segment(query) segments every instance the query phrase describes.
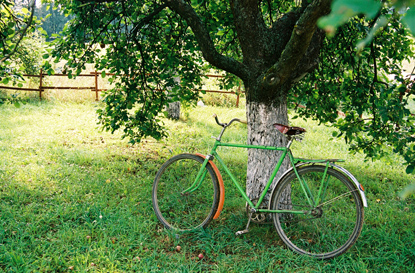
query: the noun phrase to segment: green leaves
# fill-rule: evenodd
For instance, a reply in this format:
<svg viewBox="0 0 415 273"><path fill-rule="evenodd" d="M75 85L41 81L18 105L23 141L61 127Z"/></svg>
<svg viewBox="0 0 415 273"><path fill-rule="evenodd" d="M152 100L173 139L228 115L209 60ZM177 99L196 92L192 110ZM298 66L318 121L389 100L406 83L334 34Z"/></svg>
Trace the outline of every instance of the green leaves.
<svg viewBox="0 0 415 273"><path fill-rule="evenodd" d="M373 19L378 13L381 7L381 3L376 0L334 0L332 4L332 10L330 14L326 16L319 19L318 24L319 27L324 29L328 34L332 36L335 32L337 28L347 22L351 18L357 15L361 14L365 15L368 20Z"/></svg>
<svg viewBox="0 0 415 273"><path fill-rule="evenodd" d="M370 44L373 39L377 33L382 28L388 23L388 19L387 21L386 16L380 16L376 21L374 25L369 31L368 35L363 39L358 42L356 46L358 54L360 54L364 48L365 47L369 44Z"/></svg>
<svg viewBox="0 0 415 273"><path fill-rule="evenodd" d="M16 101L13 103L16 108L20 108L21 106L19 102L17 101Z"/></svg>
<svg viewBox="0 0 415 273"><path fill-rule="evenodd" d="M415 37L415 6L412 6L407 10L405 15L404 15L402 20L407 26L410 30L413 36Z"/></svg>
<svg viewBox="0 0 415 273"><path fill-rule="evenodd" d="M398 12L405 15L402 18L402 22L409 28L413 36L415 36L415 1L400 0L389 2L390 1L382 2L375 0L334 0L332 6L332 12L327 16L320 18L318 22L318 26L326 31L326 33L332 38L338 27L346 23L350 19L360 14L365 15L368 22L378 16L378 20L372 23L366 37L358 43L357 48L358 52L359 52L372 41L376 33L390 22L394 20L390 14ZM383 5L385 11L381 17L381 9Z"/></svg>
<svg viewBox="0 0 415 273"><path fill-rule="evenodd" d="M402 27L400 13L382 9L378 18L387 17L387 24L383 24L382 30L368 40L367 46L360 47L359 56L355 49L356 42L365 39L378 23L376 19L368 22L362 18L356 17L346 24L339 27L334 37L325 41L324 49L320 57L321 61L317 70L304 79L299 86L294 87L296 97L290 99L295 103L299 103L307 107L296 109L302 116L313 117L322 122L329 123L339 130L342 134L333 133L333 137L343 137L349 145L351 152L363 152L368 158L387 160L392 152L400 155L408 173L413 173L415 164L415 155L413 147L415 146L415 116L415 111L413 97L407 90L413 90L413 84L402 75L402 61L414 57L413 42L409 36L407 29Z"/></svg>
<svg viewBox="0 0 415 273"><path fill-rule="evenodd" d="M30 50L29 47L35 47L30 45L26 42L37 36L35 32L40 22L33 14L35 7L35 1L30 1L30 6L19 9L15 8L15 1L8 0L4 0L0 2L0 79L3 84L7 84L10 82L16 83L21 78L20 74L24 71L24 73L29 66L33 66L32 59L37 57L38 53L34 50Z"/></svg>
<svg viewBox="0 0 415 273"><path fill-rule="evenodd" d="M414 169L415 169L415 165L408 165L406 169L406 173L409 174L413 173Z"/></svg>
<svg viewBox="0 0 415 273"><path fill-rule="evenodd" d="M102 71L102 77L111 73L116 75L110 77L109 81L115 84L114 88L104 93L104 107L98 112L100 124L109 131L121 130L124 137L129 138L131 143L139 142L143 137L151 136L157 139L166 136L166 130L158 117L163 112L166 105L173 100L178 101L195 101L199 94L194 91L201 82L201 76L204 65L198 52L197 44L185 21L164 6L152 1L124 1L122 5L118 2L86 4L80 7L75 3L70 7L74 13L75 17L63 32L64 35L54 41L55 50L49 54L53 58L67 60L68 78L76 75L85 63L94 63L96 70Z"/></svg>

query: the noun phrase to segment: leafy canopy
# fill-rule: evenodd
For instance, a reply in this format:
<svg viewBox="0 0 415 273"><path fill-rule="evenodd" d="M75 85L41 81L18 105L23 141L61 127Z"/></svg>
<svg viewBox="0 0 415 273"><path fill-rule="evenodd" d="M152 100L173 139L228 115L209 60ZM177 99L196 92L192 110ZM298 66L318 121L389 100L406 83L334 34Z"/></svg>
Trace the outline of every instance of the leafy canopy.
<svg viewBox="0 0 415 273"><path fill-rule="evenodd" d="M318 25L331 35L333 35L338 27L346 23L349 19L362 14L369 20L377 19L376 24L378 25L371 32L376 32L381 27L385 26L388 21L388 16L384 15L378 16L381 12L382 8L385 8L390 11L396 11L403 15L401 18L402 22L409 28L413 35L415 35L415 0L409 0L383 1L373 0L334 0L332 4L332 10L330 14L320 19Z"/></svg>
<svg viewBox="0 0 415 273"><path fill-rule="evenodd" d="M75 15L75 19L64 29L62 38L56 41L53 56L57 62L63 59L67 60L67 69L69 77L80 73L85 63L96 63L96 69L116 74L109 79L115 84L115 88L105 94L105 108L98 111L100 120L104 127L112 131L122 128L133 143L148 135L158 139L167 135L158 116L169 102L178 100L185 103L196 100L202 79L203 71L207 68L192 30L181 16L171 10L161 1L142 1L60 1L65 4L66 11ZM231 15L222 1L194 1L193 5L207 22L207 27L220 47L221 53L234 55L238 53L237 43L232 42L236 37L231 21ZM180 76L179 82L174 79ZM169 90L168 94L161 90Z"/></svg>
<svg viewBox="0 0 415 273"><path fill-rule="evenodd" d="M415 148L415 122L413 106L415 87L410 75L414 73L415 67L411 67L409 71L402 71L402 62L414 60L414 43L407 28L402 23L402 13L385 6L370 20L355 16L346 24L339 26L335 36L325 41L325 45L318 68L295 88L298 97L294 98L295 103L301 102L307 105L307 109L299 109L299 114L305 116L313 116L322 122L328 122L341 131L333 136L344 136L346 141L350 143L352 152L364 152L368 157L378 159L386 157L390 153L398 153L403 157L407 165L407 173L411 173L415 166L415 157L413 152ZM377 28L377 35L370 36L375 25L379 22L379 18L384 18L387 23ZM363 40L366 46L362 48L356 48ZM337 118L339 110L343 112L343 116ZM331 21L335 16L327 16Z"/></svg>
<svg viewBox="0 0 415 273"><path fill-rule="evenodd" d="M200 20L208 31L214 50L226 57L240 62L244 60L230 6L239 1L209 1L197 0L187 1L194 17L190 19L168 8L167 1L78 1L61 1L57 2L65 6L67 12L76 16L65 28L62 37L55 42L55 49L51 54L58 61L65 58L70 78L80 72L86 62L95 63L97 69L117 74L109 79L115 83L115 88L105 94L105 108L98 110L100 121L104 127L112 131L122 129L125 136L135 142L146 136L152 136L158 139L167 135L159 118L165 104L173 100L190 101L198 97L198 93L194 91L201 82L203 70L209 67L203 58L201 47L205 46L189 26L190 20ZM412 6L408 9L395 9L390 5L372 1L335 0L333 4L333 13L320 21L319 25L332 34L332 38L325 39L317 68L293 86L290 92L290 102L308 106L297 110L301 116L314 118L338 128L340 133L335 136L344 136L355 152L362 151L372 158L380 158L392 150L402 155L408 165L407 172L411 172L415 166L414 118L408 105L413 101L412 93L415 89L402 74L402 62L413 57L413 44L406 26L412 28ZM299 7L296 1L257 1L264 22L270 26L288 19L286 15ZM279 29L280 33L290 33L293 29L286 26ZM357 52L356 46L360 40L364 42ZM338 110L343 112L344 116L338 118ZM185 2L178 0L172 1L178 5ZM345 10L347 14L336 14L340 10ZM173 81L176 76L180 76L180 82ZM359 15L366 14L366 20ZM160 90L170 90L168 94Z"/></svg>

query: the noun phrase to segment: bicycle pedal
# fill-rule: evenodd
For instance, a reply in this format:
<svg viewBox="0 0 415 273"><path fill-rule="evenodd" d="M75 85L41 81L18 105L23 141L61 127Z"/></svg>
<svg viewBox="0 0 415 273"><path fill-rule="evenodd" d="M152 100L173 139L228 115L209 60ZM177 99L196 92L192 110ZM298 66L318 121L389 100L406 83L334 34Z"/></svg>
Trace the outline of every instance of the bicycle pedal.
<svg viewBox="0 0 415 273"><path fill-rule="evenodd" d="M250 231L247 229L239 231L238 231L234 234L237 236L248 233Z"/></svg>

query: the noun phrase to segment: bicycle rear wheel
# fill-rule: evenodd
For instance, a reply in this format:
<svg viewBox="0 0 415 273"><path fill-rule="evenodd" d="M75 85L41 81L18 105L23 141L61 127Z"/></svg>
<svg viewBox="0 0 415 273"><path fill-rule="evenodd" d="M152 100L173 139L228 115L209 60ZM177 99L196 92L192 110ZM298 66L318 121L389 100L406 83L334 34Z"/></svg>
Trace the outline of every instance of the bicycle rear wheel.
<svg viewBox="0 0 415 273"><path fill-rule="evenodd" d="M173 157L163 164L156 176L153 186L152 197L154 210L157 217L163 224L167 228L181 231L192 230L206 227L213 217L218 207L219 199L219 189L218 180L213 169L209 164L204 168L202 176L205 177L198 187L198 183L193 185L202 166L204 159L198 156L190 154L181 154ZM192 186L194 190L189 190Z"/></svg>
<svg viewBox="0 0 415 273"><path fill-rule="evenodd" d="M362 229L364 213L361 198L354 184L344 175L339 171L329 168L326 177L326 183L321 191L321 198L316 207L315 203L325 171L325 166L308 166L297 169L302 181L306 182L309 199L308 201L299 180L293 171L279 182L272 198L271 210L288 210L288 212L273 214L273 222L280 237L289 248L299 253L323 259L333 258L347 251L356 241ZM294 213L302 210L301 214Z"/></svg>

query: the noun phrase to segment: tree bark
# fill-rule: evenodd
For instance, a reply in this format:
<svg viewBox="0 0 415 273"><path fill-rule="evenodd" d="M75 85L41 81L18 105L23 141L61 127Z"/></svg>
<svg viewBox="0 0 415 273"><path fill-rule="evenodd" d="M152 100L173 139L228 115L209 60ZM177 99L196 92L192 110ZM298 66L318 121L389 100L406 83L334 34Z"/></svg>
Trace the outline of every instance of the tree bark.
<svg viewBox="0 0 415 273"><path fill-rule="evenodd" d="M276 123L288 124L287 107L286 97L274 103L269 103L250 101L247 102L246 112L248 123L248 144L259 145L284 147L287 143L286 138L274 128L273 124ZM248 156L247 177L246 188L246 194L252 199L258 199L266 185L281 155L281 152L275 151L256 149L248 149ZM289 161L285 159L271 187L271 190L275 185L275 183L281 175L289 166ZM268 205L269 195L269 191L264 200L265 204Z"/></svg>
<svg viewBox="0 0 415 273"><path fill-rule="evenodd" d="M166 109L168 116L169 119L178 120L180 117L180 109L181 105L180 101L174 101L169 103L168 104L166 108ZM180 83L180 77L177 76L173 78L174 82L179 85ZM168 88L170 94L172 88Z"/></svg>
<svg viewBox="0 0 415 273"><path fill-rule="evenodd" d="M167 108L168 118L175 120L178 120L180 117L180 107L181 105L179 101L175 101L177 102L172 102L168 104Z"/></svg>

